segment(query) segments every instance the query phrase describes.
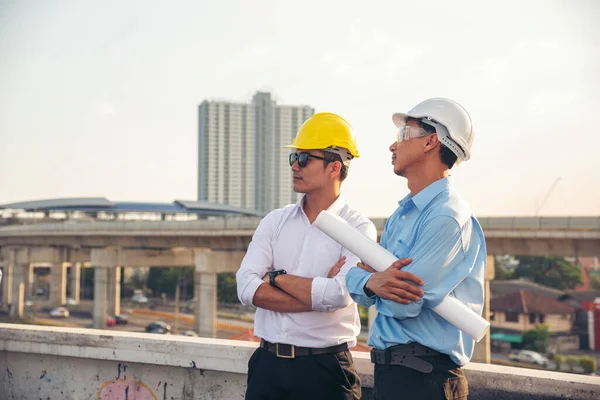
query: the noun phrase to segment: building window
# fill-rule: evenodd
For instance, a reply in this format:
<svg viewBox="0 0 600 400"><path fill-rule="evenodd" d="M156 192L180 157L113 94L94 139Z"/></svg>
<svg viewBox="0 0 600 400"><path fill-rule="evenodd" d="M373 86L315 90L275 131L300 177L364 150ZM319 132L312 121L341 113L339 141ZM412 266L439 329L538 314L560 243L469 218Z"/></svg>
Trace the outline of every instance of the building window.
<svg viewBox="0 0 600 400"><path fill-rule="evenodd" d="M507 312L506 315L506 322L518 322L519 320L519 314L516 312Z"/></svg>
<svg viewBox="0 0 600 400"><path fill-rule="evenodd" d="M545 319L543 314L539 314L539 319L540 323L544 323L544 319Z"/></svg>
<svg viewBox="0 0 600 400"><path fill-rule="evenodd" d="M532 313L530 314L529 315L529 323L531 324L535 324L536 320L536 314Z"/></svg>

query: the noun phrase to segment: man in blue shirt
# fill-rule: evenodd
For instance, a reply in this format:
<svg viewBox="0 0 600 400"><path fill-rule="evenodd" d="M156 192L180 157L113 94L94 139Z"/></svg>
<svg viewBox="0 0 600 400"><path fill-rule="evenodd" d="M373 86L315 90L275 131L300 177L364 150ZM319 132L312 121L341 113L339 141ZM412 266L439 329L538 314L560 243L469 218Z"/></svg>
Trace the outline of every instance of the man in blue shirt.
<svg viewBox="0 0 600 400"><path fill-rule="evenodd" d="M406 178L410 193L399 202L399 207L387 221L381 239L381 245L398 257L411 262L401 270L417 275L422 281L423 298L408 294L401 288L403 284L394 272L399 268L397 264L380 273L361 263L349 271L346 278L350 295L357 303L367 307L374 305L378 313L369 335L369 344L374 347L370 357L375 364L374 399L467 399L468 384L461 367L470 361L475 343L471 338L432 311L448 295L453 295L480 315L483 309L486 250L482 229L467 203L457 192L449 178L449 170L456 164L469 159L474 134L470 117L464 108L452 100L435 98L424 101L405 114L393 114L393 120L399 129L397 140L389 147L395 174Z"/></svg>

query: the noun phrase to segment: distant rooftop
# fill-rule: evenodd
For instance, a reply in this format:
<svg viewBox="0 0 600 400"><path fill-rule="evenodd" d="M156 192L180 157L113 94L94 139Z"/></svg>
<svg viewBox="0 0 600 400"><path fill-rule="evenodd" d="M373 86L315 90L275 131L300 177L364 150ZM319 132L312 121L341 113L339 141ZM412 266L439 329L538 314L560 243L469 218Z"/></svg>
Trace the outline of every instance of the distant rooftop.
<svg viewBox="0 0 600 400"><path fill-rule="evenodd" d="M219 216L234 215L259 217L264 215L257 211L201 201L195 201L177 200L172 203L124 202L115 202L99 197L92 197L88 198L68 198L48 199L13 203L0 205L0 210L22 210L28 212L72 212L95 213L102 212L115 214L128 213L186 214L193 214L205 216Z"/></svg>
<svg viewBox="0 0 600 400"><path fill-rule="evenodd" d="M568 314L577 311L574 307L554 299L554 298L537 294L531 291L521 289L519 291L510 293L502 297L491 299L490 304L490 311L517 312L521 314L535 313L538 314Z"/></svg>
<svg viewBox="0 0 600 400"><path fill-rule="evenodd" d="M566 292L526 280L494 280L490 282L490 286L491 298L503 296L510 293L517 292L522 289L544 296L554 299L558 299L563 296Z"/></svg>

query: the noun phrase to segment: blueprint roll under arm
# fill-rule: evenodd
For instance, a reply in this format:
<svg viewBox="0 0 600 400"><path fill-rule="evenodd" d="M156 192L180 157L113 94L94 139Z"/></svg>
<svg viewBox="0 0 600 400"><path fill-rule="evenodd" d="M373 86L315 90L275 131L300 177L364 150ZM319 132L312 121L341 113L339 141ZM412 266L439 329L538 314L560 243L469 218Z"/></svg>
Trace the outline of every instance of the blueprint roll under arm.
<svg viewBox="0 0 600 400"><path fill-rule="evenodd" d="M362 234L337 215L327 211L321 211L314 223L319 229L358 257L377 271L383 271L399 259L375 242ZM438 305L431 309L436 313L458 329L462 331L478 342L483 338L489 327L490 323L454 297L449 295Z"/></svg>

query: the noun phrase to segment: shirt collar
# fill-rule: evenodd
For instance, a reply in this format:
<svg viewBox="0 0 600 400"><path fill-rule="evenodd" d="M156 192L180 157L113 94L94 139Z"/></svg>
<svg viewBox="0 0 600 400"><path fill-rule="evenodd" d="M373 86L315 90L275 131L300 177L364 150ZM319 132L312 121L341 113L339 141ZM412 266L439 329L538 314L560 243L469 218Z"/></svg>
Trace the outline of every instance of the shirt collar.
<svg viewBox="0 0 600 400"><path fill-rule="evenodd" d="M405 197L398 202L400 208L404 208L404 207L408 202L412 200L412 196L411 193L408 193Z"/></svg>
<svg viewBox="0 0 600 400"><path fill-rule="evenodd" d="M340 194L336 200L331 204L327 210L335 214L339 214L345 205L346 205L346 201L344 197ZM303 209L303 205L305 197L304 195L296 204L295 206L294 215L298 213L299 212L304 213Z"/></svg>
<svg viewBox="0 0 600 400"><path fill-rule="evenodd" d="M303 213L302 204L303 206L304 198L305 198L304 196L300 198L296 204L295 204L293 213L292 213L294 216L299 213Z"/></svg>
<svg viewBox="0 0 600 400"><path fill-rule="evenodd" d="M450 187L451 183L450 178L442 178L432 183L414 196L410 193L406 196L399 202L399 206L403 207L410 201L421 211L439 194Z"/></svg>
<svg viewBox="0 0 600 400"><path fill-rule="evenodd" d="M337 199L333 202L327 210L335 214L339 214L344 206L346 205L346 202L342 195L340 194Z"/></svg>

